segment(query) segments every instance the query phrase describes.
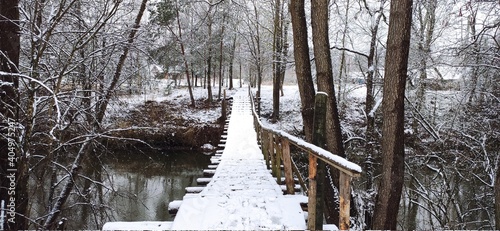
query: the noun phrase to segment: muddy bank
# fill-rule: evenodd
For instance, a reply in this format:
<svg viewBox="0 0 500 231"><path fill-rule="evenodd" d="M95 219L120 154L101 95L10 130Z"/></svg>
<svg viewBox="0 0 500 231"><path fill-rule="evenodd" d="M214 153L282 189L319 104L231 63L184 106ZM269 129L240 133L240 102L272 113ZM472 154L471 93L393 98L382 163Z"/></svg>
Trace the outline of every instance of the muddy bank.
<svg viewBox="0 0 500 231"><path fill-rule="evenodd" d="M197 107L190 107L178 103L164 102L148 101L141 105L130 110L125 114L112 119L114 128L119 129L125 129L113 133L114 136L121 137L128 139L127 141L119 140L108 140L107 143L112 149L143 149L149 146L156 149L168 150L191 149L200 149L201 146L208 143L215 147L217 146L224 127L217 120L220 115L220 104L216 103L209 105L203 102L197 102Z"/></svg>

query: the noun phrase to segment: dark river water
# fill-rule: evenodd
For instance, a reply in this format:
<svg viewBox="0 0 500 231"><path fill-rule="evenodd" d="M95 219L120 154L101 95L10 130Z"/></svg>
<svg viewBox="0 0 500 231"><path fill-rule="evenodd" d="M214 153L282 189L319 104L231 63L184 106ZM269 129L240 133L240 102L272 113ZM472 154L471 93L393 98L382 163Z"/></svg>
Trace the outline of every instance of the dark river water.
<svg viewBox="0 0 500 231"><path fill-rule="evenodd" d="M167 152L149 152L140 154L117 154L113 157L108 157L104 159L103 167L92 173L86 173L103 182L103 186L91 185L88 190L88 197L85 201L81 199L71 199L66 203L69 207L64 210L62 216L67 219L66 229L101 229L103 224L109 221L169 221L173 220L168 211L169 201L182 199L185 193L185 187L196 186L196 179L203 176L203 171L210 162L210 157L199 152L189 151L171 151ZM40 209L43 205L36 202L31 211L36 214L36 209ZM45 201L47 194L42 191L37 198L41 201Z"/></svg>
<svg viewBox="0 0 500 231"><path fill-rule="evenodd" d="M189 152L183 151L179 152L159 153L149 154L149 157L142 155L130 156L129 160L125 160L111 161L107 166L112 181L117 192L117 196L109 198L110 205L115 211L116 220L121 221L141 221L145 220L158 221L173 220L168 213L168 203L173 200L183 199L186 187L196 185L196 179L203 175L203 169L206 168L210 161L210 157L197 152ZM129 196L120 196L120 194Z"/></svg>

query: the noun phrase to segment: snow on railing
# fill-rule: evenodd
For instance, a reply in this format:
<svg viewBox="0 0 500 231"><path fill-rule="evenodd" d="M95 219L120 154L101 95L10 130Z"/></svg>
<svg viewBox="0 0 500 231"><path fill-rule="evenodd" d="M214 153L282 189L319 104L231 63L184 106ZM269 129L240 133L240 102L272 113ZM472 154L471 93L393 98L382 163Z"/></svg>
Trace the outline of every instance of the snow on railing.
<svg viewBox="0 0 500 231"><path fill-rule="evenodd" d="M307 142L286 132L269 127L262 124L255 109L254 97L249 86L249 95L252 108L252 112L254 120L254 124L258 140L262 145L262 150L268 169L272 169L273 174L279 183L281 183L281 161L283 161L286 189L288 194L294 194L294 185L293 172L297 176L298 180L302 187L307 193L309 198L308 207L308 229L312 230L316 229L315 222L316 218L322 219L323 214L316 214L316 203L317 199L316 184L321 182L316 182L317 166L316 160L320 159L329 165L340 171L339 182L339 205L340 215L339 226L341 230L349 229L350 207L350 182L353 177L359 177L362 171L360 166L313 144ZM303 179L290 155L290 144L291 144L309 154L309 188L307 189Z"/></svg>

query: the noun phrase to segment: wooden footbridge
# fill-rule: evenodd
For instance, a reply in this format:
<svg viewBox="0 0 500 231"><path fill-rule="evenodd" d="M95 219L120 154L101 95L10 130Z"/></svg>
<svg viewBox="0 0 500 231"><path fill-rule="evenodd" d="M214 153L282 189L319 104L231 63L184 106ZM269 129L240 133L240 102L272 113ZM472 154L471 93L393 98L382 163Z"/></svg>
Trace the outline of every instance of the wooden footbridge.
<svg viewBox="0 0 500 231"><path fill-rule="evenodd" d="M288 229L301 230L308 229L313 230L327 228L329 226L322 226L322 214L317 214L316 206L318 198L316 194L317 163L318 159L331 166L340 170L340 221L339 228L343 230L349 228L350 183L352 177L358 177L362 169L357 165L335 155L325 150L284 132L275 130L265 126L261 123L255 110L252 93L249 89L249 94L242 91L237 92L233 98L232 111L222 137L221 149L212 158L212 164L204 173L211 178L198 178L198 184L207 184L203 187L188 187L182 201L174 201L169 204L169 210L177 212L174 222L109 222L104 225L103 230L127 229L172 230L227 230ZM295 146L309 154L309 166L308 187L298 171L290 155L290 145ZM307 193L307 197L295 192L302 187Z"/></svg>

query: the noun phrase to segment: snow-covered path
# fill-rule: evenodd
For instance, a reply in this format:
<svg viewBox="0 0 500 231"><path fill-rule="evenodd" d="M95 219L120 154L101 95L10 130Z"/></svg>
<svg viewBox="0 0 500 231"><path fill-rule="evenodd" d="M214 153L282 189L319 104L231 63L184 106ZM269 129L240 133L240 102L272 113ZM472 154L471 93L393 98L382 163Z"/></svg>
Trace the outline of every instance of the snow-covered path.
<svg viewBox="0 0 500 231"><path fill-rule="evenodd" d="M245 91L239 91L234 97L232 112L229 123L227 141L226 146L221 157L221 161L212 180L202 192L194 196L185 196L171 228L179 230L220 229L226 230L243 229L247 230L268 229L290 229L301 230L306 229L304 214L295 196L284 196L280 187L266 168L262 153L257 144L256 133L254 129L249 98Z"/></svg>

